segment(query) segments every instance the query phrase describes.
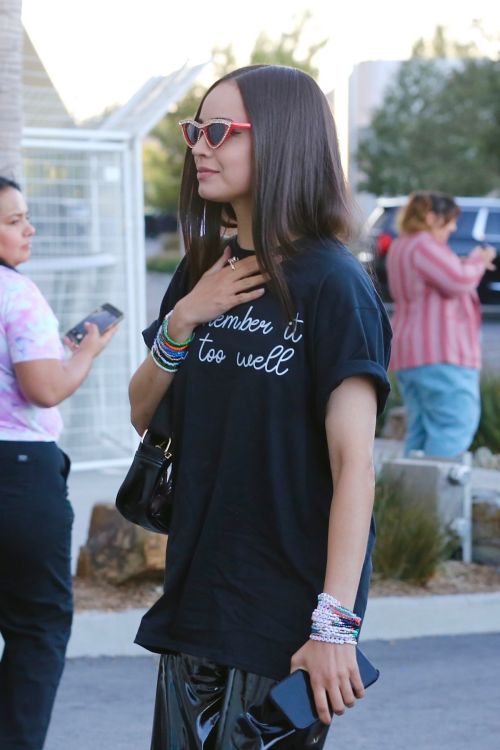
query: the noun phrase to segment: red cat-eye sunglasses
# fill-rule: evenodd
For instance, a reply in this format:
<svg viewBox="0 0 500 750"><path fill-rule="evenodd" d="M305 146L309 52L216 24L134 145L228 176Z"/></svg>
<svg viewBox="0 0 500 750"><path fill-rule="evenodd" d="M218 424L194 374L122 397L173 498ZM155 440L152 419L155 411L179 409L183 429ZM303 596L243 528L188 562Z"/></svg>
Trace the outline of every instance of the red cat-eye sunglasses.
<svg viewBox="0 0 500 750"><path fill-rule="evenodd" d="M185 140L188 147L192 148L196 145L200 138L202 133L204 134L208 145L211 149L217 149L223 144L234 130L251 129L251 123L240 123L224 118L213 118L202 124L190 119L184 119L179 122Z"/></svg>

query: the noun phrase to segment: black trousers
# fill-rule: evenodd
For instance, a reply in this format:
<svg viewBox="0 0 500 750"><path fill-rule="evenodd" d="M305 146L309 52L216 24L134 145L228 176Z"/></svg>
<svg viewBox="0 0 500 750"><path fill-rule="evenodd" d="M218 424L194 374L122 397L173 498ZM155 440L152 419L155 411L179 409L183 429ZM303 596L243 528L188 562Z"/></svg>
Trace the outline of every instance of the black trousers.
<svg viewBox="0 0 500 750"><path fill-rule="evenodd" d="M161 655L159 670L151 750L268 750L314 750L322 748L329 728L319 722L308 730L295 730L268 698L269 690L277 681L237 669L221 666L204 659L178 653Z"/></svg>
<svg viewBox="0 0 500 750"><path fill-rule="evenodd" d="M66 646L70 634L73 608L70 563L71 534L73 512L67 497L66 483L70 461L55 443L0 441L0 632L6 644L0 664L0 750L42 750L59 681L63 670Z"/></svg>

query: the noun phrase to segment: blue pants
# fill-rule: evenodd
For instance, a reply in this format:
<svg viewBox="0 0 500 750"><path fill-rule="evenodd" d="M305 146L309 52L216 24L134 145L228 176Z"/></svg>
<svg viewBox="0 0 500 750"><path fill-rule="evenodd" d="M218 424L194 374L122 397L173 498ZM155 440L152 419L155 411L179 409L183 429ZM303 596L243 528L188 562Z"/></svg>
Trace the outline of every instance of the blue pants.
<svg viewBox="0 0 500 750"><path fill-rule="evenodd" d="M422 450L425 455L440 457L454 457L465 451L470 447L479 423L480 411L479 370L447 364L435 364L400 370L396 373L406 411L407 427L405 439L405 456L413 450Z"/></svg>
<svg viewBox="0 0 500 750"><path fill-rule="evenodd" d="M71 629L72 613L72 595L70 561L70 547L73 512L67 498L66 481L70 461L54 443L0 441L0 632L6 644L0 664L0 750L42 750L57 689L64 666L65 652Z"/></svg>

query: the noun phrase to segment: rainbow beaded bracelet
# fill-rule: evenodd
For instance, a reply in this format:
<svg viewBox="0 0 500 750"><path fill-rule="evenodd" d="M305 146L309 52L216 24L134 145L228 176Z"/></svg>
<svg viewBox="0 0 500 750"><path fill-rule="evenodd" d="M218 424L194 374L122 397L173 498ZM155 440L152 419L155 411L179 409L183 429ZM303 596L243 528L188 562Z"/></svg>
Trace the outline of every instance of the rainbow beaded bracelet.
<svg viewBox="0 0 500 750"><path fill-rule="evenodd" d="M318 603L316 608L312 614L312 625L310 639L329 643L344 644L356 644L358 640L362 619L350 610L342 606L336 598L324 592L318 596Z"/></svg>
<svg viewBox="0 0 500 750"><path fill-rule="evenodd" d="M175 373L187 356L189 347L194 337L194 332L189 338L182 342L178 342L171 338L168 333L168 321L172 313L170 311L165 317L158 331L151 350L151 356L156 366L167 372Z"/></svg>

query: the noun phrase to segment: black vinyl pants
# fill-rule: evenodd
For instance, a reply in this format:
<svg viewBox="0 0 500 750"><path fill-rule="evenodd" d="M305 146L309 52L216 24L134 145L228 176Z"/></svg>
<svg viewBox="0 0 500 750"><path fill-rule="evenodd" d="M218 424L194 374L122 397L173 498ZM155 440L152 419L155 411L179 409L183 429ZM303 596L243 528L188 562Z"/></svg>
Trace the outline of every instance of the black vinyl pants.
<svg viewBox="0 0 500 750"><path fill-rule="evenodd" d="M71 629L72 603L70 552L73 511L67 498L66 481L69 470L69 460L55 443L0 441L0 632L6 644L0 664L0 750L41 750L44 744L55 696L64 665L65 652Z"/></svg>
<svg viewBox="0 0 500 750"><path fill-rule="evenodd" d="M221 666L204 659L178 653L161 655L159 670L151 750L268 750L314 750L322 748L329 728L319 722L307 730L295 730L268 698L269 690L277 681L237 669Z"/></svg>

